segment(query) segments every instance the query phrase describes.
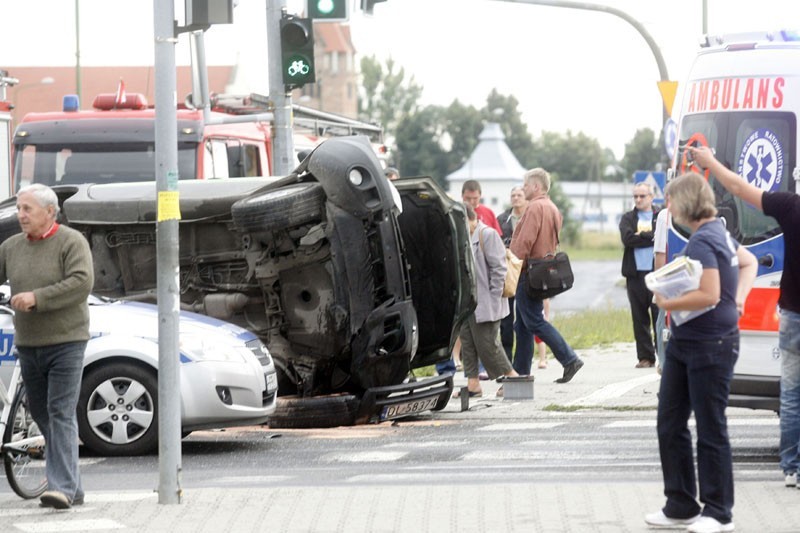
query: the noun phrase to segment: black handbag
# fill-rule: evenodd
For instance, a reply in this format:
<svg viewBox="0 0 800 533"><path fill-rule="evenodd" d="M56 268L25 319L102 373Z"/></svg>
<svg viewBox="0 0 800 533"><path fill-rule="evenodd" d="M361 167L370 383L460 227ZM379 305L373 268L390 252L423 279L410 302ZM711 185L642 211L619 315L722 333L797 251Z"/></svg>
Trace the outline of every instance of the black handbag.
<svg viewBox="0 0 800 533"><path fill-rule="evenodd" d="M572 288L574 281L574 277L568 255L564 252L559 252L555 254L551 253L540 259L528 259L526 265L526 272L527 278L526 293L531 299L542 300L557 295Z"/></svg>

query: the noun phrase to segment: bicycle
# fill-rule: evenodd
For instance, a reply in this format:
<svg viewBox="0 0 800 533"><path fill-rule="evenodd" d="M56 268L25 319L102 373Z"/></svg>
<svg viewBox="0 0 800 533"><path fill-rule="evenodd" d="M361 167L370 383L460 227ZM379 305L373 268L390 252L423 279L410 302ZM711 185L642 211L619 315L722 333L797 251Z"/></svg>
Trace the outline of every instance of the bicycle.
<svg viewBox="0 0 800 533"><path fill-rule="evenodd" d="M5 472L9 485L16 494L25 499L38 498L47 489L47 481L45 471L45 441L37 425L33 420L28 407L27 396L21 375L20 362L16 359L8 389L0 379L0 400L3 406L0 418L0 434L2 438L0 450L3 460ZM0 295L0 312L12 312L7 306L7 300Z"/></svg>

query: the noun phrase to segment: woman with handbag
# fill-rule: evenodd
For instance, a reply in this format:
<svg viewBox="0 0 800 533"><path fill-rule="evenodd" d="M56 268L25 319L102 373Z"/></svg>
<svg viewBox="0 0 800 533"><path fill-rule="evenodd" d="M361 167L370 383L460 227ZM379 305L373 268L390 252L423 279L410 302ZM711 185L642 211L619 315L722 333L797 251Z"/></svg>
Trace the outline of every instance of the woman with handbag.
<svg viewBox="0 0 800 533"><path fill-rule="evenodd" d="M470 205L465 203L475 264L477 306L474 312L461 327L459 336L462 342L461 357L468 383L469 396L473 397L482 396L482 390L480 386L478 361L482 362L491 380L503 376L517 376L503 349L499 336L500 320L509 313L507 298L502 296L507 271L505 247L499 234L478 219L474 209ZM502 396L502 388L497 394Z"/></svg>

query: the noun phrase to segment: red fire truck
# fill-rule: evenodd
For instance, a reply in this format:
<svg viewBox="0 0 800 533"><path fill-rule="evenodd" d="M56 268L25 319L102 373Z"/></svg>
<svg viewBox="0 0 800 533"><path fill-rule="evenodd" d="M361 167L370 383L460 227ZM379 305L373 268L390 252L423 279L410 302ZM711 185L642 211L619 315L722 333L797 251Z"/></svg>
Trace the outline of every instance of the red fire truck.
<svg viewBox="0 0 800 533"><path fill-rule="evenodd" d="M62 111L27 114L16 129L13 140L13 191L32 182L50 185L155 181L155 111L142 94L125 92L122 88L115 92L95 96L91 110L78 110L77 97L66 95ZM229 178L271 175L272 140L267 98L256 94L243 96L212 96L210 113L181 104L177 113L179 179ZM296 154L309 151L326 137L357 134L368 135L374 146L382 146L382 129L378 126L295 105L295 126L294 141Z"/></svg>
<svg viewBox="0 0 800 533"><path fill-rule="evenodd" d="M0 199L4 199L12 194L11 182L10 151L11 129L10 131L11 119L10 111L12 107L10 103L7 99L6 88L17 84L18 80L9 76L7 70L0 70Z"/></svg>

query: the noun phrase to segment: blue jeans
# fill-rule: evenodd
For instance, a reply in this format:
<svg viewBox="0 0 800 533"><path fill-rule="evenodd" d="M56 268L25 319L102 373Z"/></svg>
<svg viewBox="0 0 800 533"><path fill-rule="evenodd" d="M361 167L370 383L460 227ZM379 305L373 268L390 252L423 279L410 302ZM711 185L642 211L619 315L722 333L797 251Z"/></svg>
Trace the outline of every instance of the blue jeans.
<svg viewBox="0 0 800 533"><path fill-rule="evenodd" d="M688 423L692 410L695 416L697 435L697 476L700 500L705 504L702 513L724 523L731 522L734 496L732 454L725 415L733 370L739 351L739 332L726 338L706 341L670 339L667 347L660 386L657 419L657 429L666 501L663 513L670 518L686 518L696 516L701 510L696 500L697 490L693 457L692 438Z"/></svg>
<svg viewBox="0 0 800 533"><path fill-rule="evenodd" d="M556 358L563 367L569 365L577 360L577 356L555 327L543 317L543 301L532 299L526 293L527 278L524 271L520 277L515 298L516 308L516 318L514 326L516 337L516 345L514 355L513 368L521 375L530 375L534 348L534 335L538 336L551 350Z"/></svg>
<svg viewBox="0 0 800 533"><path fill-rule="evenodd" d="M786 474L800 472L800 314L785 310L781 310L780 323L779 344L781 352L781 385L780 408L780 466Z"/></svg>
<svg viewBox="0 0 800 533"><path fill-rule="evenodd" d="M48 490L62 492L72 500L83 496L78 464L78 429L76 411L80 390L84 354L87 342L83 341L40 347L17 347L23 380L26 388L32 417L42 432L46 442L46 475L48 482Z"/></svg>

